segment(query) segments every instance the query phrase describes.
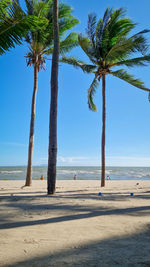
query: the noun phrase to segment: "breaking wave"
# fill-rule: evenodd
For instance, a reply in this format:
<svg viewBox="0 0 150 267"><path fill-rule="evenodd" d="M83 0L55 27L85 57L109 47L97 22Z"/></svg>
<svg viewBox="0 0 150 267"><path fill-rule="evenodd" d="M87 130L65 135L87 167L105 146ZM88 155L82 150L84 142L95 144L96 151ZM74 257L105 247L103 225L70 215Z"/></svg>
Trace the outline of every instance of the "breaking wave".
<svg viewBox="0 0 150 267"><path fill-rule="evenodd" d="M98 167L83 167L78 166L74 167L57 167L57 178L58 180L62 180L64 179L69 180L73 179L74 175L76 175L79 180L96 180L100 179L101 171L102 170ZM150 179L150 168L148 167L106 167L106 176L109 175L112 180L127 180L142 179L146 180ZM17 180L21 180L25 179L26 175L26 167L0 167L0 179ZM47 175L47 167L45 166L40 166L38 167L33 167L33 171L32 173L33 179L38 179L43 175L46 179Z"/></svg>

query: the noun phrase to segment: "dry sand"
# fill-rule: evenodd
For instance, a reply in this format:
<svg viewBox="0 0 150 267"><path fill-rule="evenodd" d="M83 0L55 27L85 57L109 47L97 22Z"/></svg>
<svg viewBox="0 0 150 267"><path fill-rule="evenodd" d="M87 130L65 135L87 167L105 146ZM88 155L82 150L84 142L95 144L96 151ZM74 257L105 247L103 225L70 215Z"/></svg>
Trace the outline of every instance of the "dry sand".
<svg viewBox="0 0 150 267"><path fill-rule="evenodd" d="M20 188L24 185L24 181L0 181L0 266L15 266L19 267L26 266L46 267L51 266L94 266L98 267L109 266L150 266L150 181L106 181L106 187L101 190L99 181L57 181L57 193L53 196L46 196L46 181L33 181L32 187L28 187ZM102 196L98 196L98 191L102 191ZM129 196L132 191L135 196Z"/></svg>

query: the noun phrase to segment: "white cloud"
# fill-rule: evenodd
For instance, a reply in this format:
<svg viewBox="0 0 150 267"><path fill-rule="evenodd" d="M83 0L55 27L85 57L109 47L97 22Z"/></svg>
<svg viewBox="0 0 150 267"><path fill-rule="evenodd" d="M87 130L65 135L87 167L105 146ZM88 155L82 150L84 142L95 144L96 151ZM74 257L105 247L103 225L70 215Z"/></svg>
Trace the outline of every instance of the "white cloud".
<svg viewBox="0 0 150 267"><path fill-rule="evenodd" d="M106 166L146 166L150 166L150 157L131 156L109 156L107 157L106 158ZM95 157L79 156L58 156L57 163L58 166L99 166L101 165L101 161L100 156ZM42 159L41 157L37 165L43 164L47 164L48 160L48 158L44 157Z"/></svg>
<svg viewBox="0 0 150 267"><path fill-rule="evenodd" d="M69 157L65 157L59 156L58 158L58 162L67 163L73 163L73 164L82 162L88 160L88 157L82 157L78 156L74 157L75 156Z"/></svg>
<svg viewBox="0 0 150 267"><path fill-rule="evenodd" d="M62 156L58 156L57 163L57 165L74 166L87 166L87 165L89 166L93 164L94 166L95 164L95 159L89 157L81 156L66 156L68 157ZM48 160L48 158L44 157L42 159L41 157L38 163L39 164L47 164Z"/></svg>

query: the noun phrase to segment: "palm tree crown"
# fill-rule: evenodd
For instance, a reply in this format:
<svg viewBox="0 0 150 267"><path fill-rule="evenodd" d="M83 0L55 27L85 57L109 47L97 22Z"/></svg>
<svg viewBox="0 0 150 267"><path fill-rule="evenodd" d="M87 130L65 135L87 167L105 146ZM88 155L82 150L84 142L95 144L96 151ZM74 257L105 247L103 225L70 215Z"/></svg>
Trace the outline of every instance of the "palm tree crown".
<svg viewBox="0 0 150 267"><path fill-rule="evenodd" d="M40 18L47 18L47 23L44 29L36 31L30 31L26 36L26 42L30 45L29 50L26 56L27 60L27 65L34 65L36 62L39 70L44 67L45 60L47 59L47 56L52 54L53 50L53 24L52 20L53 4L53 0L25 0L27 8L28 15L33 15ZM78 35L75 33L71 33L66 37L65 35L66 31L71 29L73 27L80 21L71 15L72 8L69 6L61 2L59 6L59 23L60 45L60 52L63 53L68 52L74 47L78 45Z"/></svg>
<svg viewBox="0 0 150 267"><path fill-rule="evenodd" d="M103 74L105 75L110 74L119 78L129 83L134 86L139 88L143 90L149 91L149 89L145 87L143 82L139 79L135 78L124 69L112 71L112 68L118 66L125 66L129 67L140 66L145 66L150 60L150 54L146 55L148 45L144 35L146 33L150 30L144 30L133 35L129 37L130 32L137 25L128 18L124 18L125 10L121 8L116 10L114 10L107 8L104 15L103 19L99 19L97 23L96 14L90 14L88 17L88 26L86 31L87 35L85 37L81 34L78 36L79 44L82 49L86 54L92 63L92 65L83 63L84 62L72 57L62 57L61 61L82 68L82 70L88 73L94 73L95 77L88 91L88 102L90 110L97 111L96 107L93 101L93 97L98 86L101 78ZM132 56L141 53L141 56L133 58Z"/></svg>

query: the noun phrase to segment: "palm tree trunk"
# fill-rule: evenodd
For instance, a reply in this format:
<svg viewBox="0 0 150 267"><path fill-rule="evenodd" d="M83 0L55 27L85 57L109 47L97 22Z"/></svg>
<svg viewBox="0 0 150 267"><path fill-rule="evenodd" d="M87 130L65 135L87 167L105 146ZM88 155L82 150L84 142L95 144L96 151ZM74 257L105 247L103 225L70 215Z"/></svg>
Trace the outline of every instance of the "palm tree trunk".
<svg viewBox="0 0 150 267"><path fill-rule="evenodd" d="M58 88L58 71L59 51L59 35L58 14L58 0L53 0L53 23L54 43L54 47L52 60L51 79L51 96L50 113L49 134L49 140L48 161L48 169L47 176L48 194L53 194L55 193L56 183L56 172L57 152L57 108Z"/></svg>
<svg viewBox="0 0 150 267"><path fill-rule="evenodd" d="M34 86L32 99L31 112L30 129L29 141L28 152L28 163L27 168L26 181L25 186L31 186L32 182L32 163L33 153L34 137L34 133L35 115L35 110L36 100L38 77L38 69L36 63L34 66Z"/></svg>
<svg viewBox="0 0 150 267"><path fill-rule="evenodd" d="M104 187L105 185L105 132L106 116L106 104L105 87L105 76L103 73L102 80L102 131L101 148L101 170L102 168L101 177L101 187Z"/></svg>

